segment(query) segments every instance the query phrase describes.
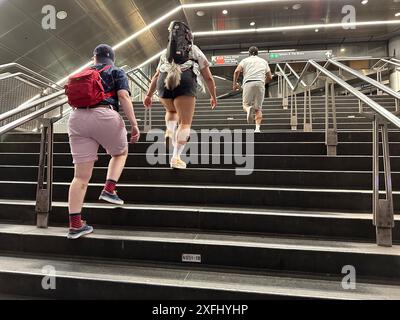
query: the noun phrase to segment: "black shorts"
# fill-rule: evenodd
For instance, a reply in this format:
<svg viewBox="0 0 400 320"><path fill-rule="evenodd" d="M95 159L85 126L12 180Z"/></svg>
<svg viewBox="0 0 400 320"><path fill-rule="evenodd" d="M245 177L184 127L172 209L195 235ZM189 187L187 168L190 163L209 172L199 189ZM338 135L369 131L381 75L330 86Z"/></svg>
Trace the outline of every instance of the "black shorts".
<svg viewBox="0 0 400 320"><path fill-rule="evenodd" d="M165 80L167 76L167 73L161 73L157 82L157 90L160 98L169 99L174 99L180 96L190 96L197 97L197 77L190 68L182 73L181 77L181 81L180 85L173 90L168 90L165 86Z"/></svg>

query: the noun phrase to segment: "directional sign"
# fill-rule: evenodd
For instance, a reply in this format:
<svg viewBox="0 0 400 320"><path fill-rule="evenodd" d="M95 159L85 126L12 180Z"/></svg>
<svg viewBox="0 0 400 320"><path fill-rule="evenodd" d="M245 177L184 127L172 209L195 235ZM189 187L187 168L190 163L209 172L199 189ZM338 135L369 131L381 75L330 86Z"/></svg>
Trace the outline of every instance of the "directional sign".
<svg viewBox="0 0 400 320"><path fill-rule="evenodd" d="M330 59L333 55L332 51L330 50L321 50L319 51L291 51L275 53L269 53L268 56L267 60L270 62L277 62L298 61L307 61L311 59L316 60L325 60Z"/></svg>
<svg viewBox="0 0 400 320"><path fill-rule="evenodd" d="M297 51L275 52L265 53L258 55L262 58L266 60L271 63L276 63L292 61L307 61L311 59L319 61L323 61L332 58L333 54L331 50L322 50L320 51ZM211 61L211 65L215 67L218 66L236 66L244 59L248 57L248 54L239 54L237 55L230 55L212 56Z"/></svg>

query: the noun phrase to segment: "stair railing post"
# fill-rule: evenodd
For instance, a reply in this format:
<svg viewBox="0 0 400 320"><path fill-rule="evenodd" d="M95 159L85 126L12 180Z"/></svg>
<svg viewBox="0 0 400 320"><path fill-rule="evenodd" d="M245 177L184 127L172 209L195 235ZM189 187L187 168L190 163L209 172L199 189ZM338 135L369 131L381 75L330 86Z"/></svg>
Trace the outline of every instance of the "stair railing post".
<svg viewBox="0 0 400 320"><path fill-rule="evenodd" d="M39 228L48 228L48 222L49 214L52 208L53 178L53 152L54 132L53 128L54 118L44 118L39 120L41 123L42 130L41 137L40 150L39 163L38 178L36 198L36 202L37 226Z"/></svg>
<svg viewBox="0 0 400 320"><path fill-rule="evenodd" d="M145 108L145 115L144 124L144 128L143 132L145 133L149 133L147 132L151 131L152 125L152 112L151 108Z"/></svg>
<svg viewBox="0 0 400 320"><path fill-rule="evenodd" d="M308 85L305 89L304 96L304 132L311 132L313 131L312 112L311 90L311 89Z"/></svg>
<svg viewBox="0 0 400 320"><path fill-rule="evenodd" d="M283 109L286 110L288 109L289 101L288 103L289 90L288 83L285 81L283 88L284 88L283 93L283 102L282 100Z"/></svg>
<svg viewBox="0 0 400 320"><path fill-rule="evenodd" d="M325 88L326 92L325 97L326 98L325 103L325 141L327 148L327 156L337 156L338 135L337 124L336 102L335 91L335 83L328 79L327 78ZM330 113L332 118L332 128L330 122Z"/></svg>
<svg viewBox="0 0 400 320"><path fill-rule="evenodd" d="M279 73L278 76L278 98L281 98L283 96L282 93L282 77Z"/></svg>
<svg viewBox="0 0 400 320"><path fill-rule="evenodd" d="M382 70L383 72L382 68L380 68L377 73L377 81L380 83L384 82L382 80ZM383 95L383 91L379 89L377 89L377 93L378 97L379 95Z"/></svg>
<svg viewBox="0 0 400 320"><path fill-rule="evenodd" d="M298 126L298 113L297 98L297 94L294 92L292 92L291 97L291 127L292 131L296 131Z"/></svg>
<svg viewBox="0 0 400 320"><path fill-rule="evenodd" d="M394 226L394 216L393 199L391 175L390 157L389 148L388 126L386 122L381 120L379 116L375 114L373 124L373 223L376 228L376 240L378 246L391 247L392 245L392 230ZM382 136L383 163L383 167L385 183L384 198L380 198L380 147L380 132Z"/></svg>

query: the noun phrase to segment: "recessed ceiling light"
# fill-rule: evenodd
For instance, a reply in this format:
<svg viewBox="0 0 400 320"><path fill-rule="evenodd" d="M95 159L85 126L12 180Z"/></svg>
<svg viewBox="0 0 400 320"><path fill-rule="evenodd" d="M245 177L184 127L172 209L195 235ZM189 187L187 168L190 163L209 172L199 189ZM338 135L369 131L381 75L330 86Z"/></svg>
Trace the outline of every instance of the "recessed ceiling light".
<svg viewBox="0 0 400 320"><path fill-rule="evenodd" d="M196 12L197 16L202 17L206 14L205 13L204 11L198 11Z"/></svg>
<svg viewBox="0 0 400 320"><path fill-rule="evenodd" d="M318 28L314 30L316 31L314 32L317 32L318 34L319 30Z"/></svg>
<svg viewBox="0 0 400 320"><path fill-rule="evenodd" d="M363 5L366 5L368 2L368 0L364 0L360 3Z"/></svg>
<svg viewBox="0 0 400 320"><path fill-rule="evenodd" d="M254 21L250 23L250 26L255 26L256 24Z"/></svg>
<svg viewBox="0 0 400 320"><path fill-rule="evenodd" d="M292 6L293 10L298 10L302 8L302 5L300 4L295 4Z"/></svg>
<svg viewBox="0 0 400 320"><path fill-rule="evenodd" d="M61 20L63 20L67 18L68 16L67 12L65 11L60 11L58 12L57 13L57 18Z"/></svg>
<svg viewBox="0 0 400 320"><path fill-rule="evenodd" d="M225 15L229 14L228 13L228 10L224 10L221 12Z"/></svg>
<svg viewBox="0 0 400 320"><path fill-rule="evenodd" d="M345 48L340 48L342 49L339 51L344 52L347 50Z"/></svg>
<svg viewBox="0 0 400 320"><path fill-rule="evenodd" d="M398 12L394 15L397 17L399 17L400 16L400 12Z"/></svg>

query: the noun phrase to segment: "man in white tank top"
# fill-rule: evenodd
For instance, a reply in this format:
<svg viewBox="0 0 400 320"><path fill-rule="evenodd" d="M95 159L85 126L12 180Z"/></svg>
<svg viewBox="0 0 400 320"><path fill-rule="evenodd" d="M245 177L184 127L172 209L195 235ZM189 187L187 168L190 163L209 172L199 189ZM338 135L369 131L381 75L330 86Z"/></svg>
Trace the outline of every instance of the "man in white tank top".
<svg viewBox="0 0 400 320"><path fill-rule="evenodd" d="M256 122L256 128L255 132L259 134L260 130L262 121L262 108L265 96L265 84L270 82L272 80L272 76L270 68L266 60L263 59L258 56L258 47L251 47L249 50L249 57L241 61L234 74L233 86L233 90L238 90L240 86L237 81L242 72L244 77L243 84L243 107L247 114L247 120L249 124Z"/></svg>

